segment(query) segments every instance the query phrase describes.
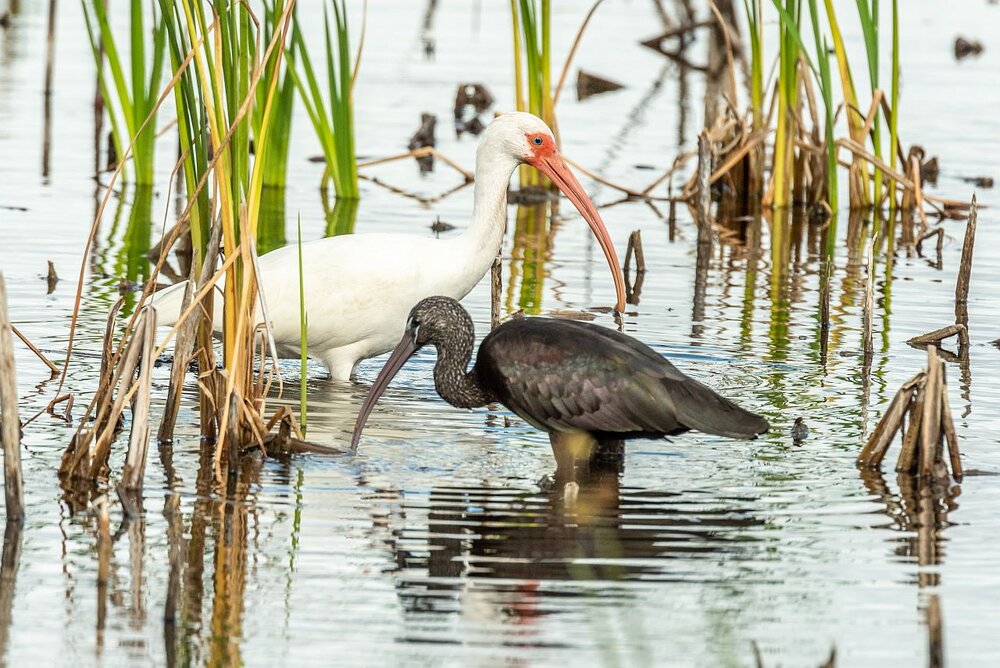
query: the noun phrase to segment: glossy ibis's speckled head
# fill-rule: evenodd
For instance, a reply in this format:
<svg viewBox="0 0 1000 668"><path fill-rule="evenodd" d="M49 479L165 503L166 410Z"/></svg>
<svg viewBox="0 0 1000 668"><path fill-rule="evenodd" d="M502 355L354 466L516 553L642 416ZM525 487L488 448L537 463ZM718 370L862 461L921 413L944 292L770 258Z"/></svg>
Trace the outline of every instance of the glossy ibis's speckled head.
<svg viewBox="0 0 1000 668"><path fill-rule="evenodd" d="M407 332L411 333L414 341L418 347L456 337L465 339L474 335L474 326L471 318L465 309L453 298L442 296L424 298L411 310L407 322Z"/></svg>
<svg viewBox="0 0 1000 668"><path fill-rule="evenodd" d="M470 351L474 337L474 327L471 317L457 301L449 297L437 296L423 299L410 311L403 336L374 382L358 414L351 444L352 449L356 448L362 431L369 415L383 392L408 359L426 344L443 345L451 349L463 347Z"/></svg>

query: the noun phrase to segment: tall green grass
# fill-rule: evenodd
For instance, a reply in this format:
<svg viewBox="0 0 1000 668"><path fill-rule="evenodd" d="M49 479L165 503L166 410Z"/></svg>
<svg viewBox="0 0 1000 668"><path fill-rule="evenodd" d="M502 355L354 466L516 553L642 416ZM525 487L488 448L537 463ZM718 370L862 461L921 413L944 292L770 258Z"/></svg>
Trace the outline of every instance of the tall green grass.
<svg viewBox="0 0 1000 668"><path fill-rule="evenodd" d="M879 0L856 0L866 50L870 87L873 98L879 88ZM882 159L881 124L881 108L876 108L871 134L874 153L877 158ZM873 188L871 203L877 206L881 200L883 175L880 170L874 169Z"/></svg>
<svg viewBox="0 0 1000 668"><path fill-rule="evenodd" d="M774 184L773 205L778 208L787 207L791 202L791 190L796 122L792 112L798 108L800 41L797 31L801 16L801 0L784 0L784 7L779 0L773 0L782 18L779 27L779 69L776 132L775 137L773 161L773 180Z"/></svg>
<svg viewBox="0 0 1000 668"><path fill-rule="evenodd" d="M748 25L749 39L751 50L751 73L749 82L752 119L752 126L755 132L763 128L765 121L763 109L764 103L763 74L763 22L761 1L757 0L744 0L744 7Z"/></svg>
<svg viewBox="0 0 1000 668"><path fill-rule="evenodd" d="M255 158L264 161L263 183L265 187L284 188L286 184L289 144L296 90L292 69L284 53L275 49L264 62L263 81L277 81L277 88L274 95L272 116L275 120L265 142L262 135L264 115L270 90L266 87L258 86L257 95L252 114L253 134L255 138ZM268 44L280 28L280 20L288 0L268 0L264 5L264 22L263 41Z"/></svg>
<svg viewBox="0 0 1000 668"><path fill-rule="evenodd" d="M325 60L327 95L325 99L320 87L309 51L297 26L292 32L292 52L295 62L289 69L321 145L326 162L323 183L324 188L331 180L338 198L357 199L359 195L355 146L352 90L353 82L346 8L344 0L330 0L334 16L334 25L331 31L329 11L324 4Z"/></svg>
<svg viewBox="0 0 1000 668"><path fill-rule="evenodd" d="M98 70L98 79L101 93L107 103L115 148L121 160L125 157L127 145L132 145L135 184L152 185L154 180L156 125L156 108L165 56L165 23L154 9L151 16L153 40L147 57L147 19L144 15L142 0L130 0L129 59L127 68L122 58L103 0L81 0L87 33Z"/></svg>
<svg viewBox="0 0 1000 668"><path fill-rule="evenodd" d="M255 271L255 243L262 207L265 173L274 153L266 149L281 122L275 119L281 69L280 62L287 40L294 0L281 4L281 15L275 15L267 42L263 42L260 22L247 4L216 0L204 5L201 0L161 0L171 45L172 62L190 58L193 65L177 80L175 92L181 147L187 149L185 175L199 178L195 190L189 191L189 207L201 206L198 197L210 179L213 197L207 203L207 213L201 221L192 220L191 231L196 249L207 240L204 222L219 219L227 264L223 311L223 344L225 373L218 373L213 366L202 369L202 382L209 394L203 397L203 433L206 429L204 403L210 403L218 414L217 470L221 469L221 453L225 442L232 437L244 443L254 437L263 405L263 385L254 381L254 360L258 335L256 326L257 286ZM251 160L251 138L263 149Z"/></svg>
<svg viewBox="0 0 1000 668"><path fill-rule="evenodd" d="M889 126L890 138L890 166L894 171L897 169L898 143L899 89L900 77L899 54L899 23L898 0L892 0L892 12L891 93ZM889 186L890 221L894 220L894 214L896 207L896 181L891 179Z"/></svg>
<svg viewBox="0 0 1000 668"><path fill-rule="evenodd" d="M529 112L543 119L553 131L557 132L551 75L551 0L510 0L513 31L513 45L515 76L515 99L517 110ZM546 181L543 176L530 168L522 166L519 172L520 185L543 185Z"/></svg>
<svg viewBox="0 0 1000 668"><path fill-rule="evenodd" d="M838 207L837 151L834 135L834 110L832 94L832 80L829 62L829 47L827 39L822 33L820 27L817 0L809 0L810 15L816 50L816 61L818 66L819 82L824 105L824 140L826 152L826 175L827 179L826 190L827 200L832 214L836 214Z"/></svg>

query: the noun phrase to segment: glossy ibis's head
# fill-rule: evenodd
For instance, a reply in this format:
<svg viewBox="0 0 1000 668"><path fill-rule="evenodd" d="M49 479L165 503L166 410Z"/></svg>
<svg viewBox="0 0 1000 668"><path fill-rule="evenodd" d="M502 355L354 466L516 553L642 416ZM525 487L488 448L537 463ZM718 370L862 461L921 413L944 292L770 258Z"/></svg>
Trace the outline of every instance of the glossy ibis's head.
<svg viewBox="0 0 1000 668"><path fill-rule="evenodd" d="M625 295L624 281L614 246L598 211L560 154L553 133L546 123L536 116L522 112L508 112L500 115L487 127L480 145L477 163L494 163L510 160L530 165L548 177L574 205L587 222L601 246L613 275L616 293L616 311L624 311Z"/></svg>
<svg viewBox="0 0 1000 668"><path fill-rule="evenodd" d="M366 421L374 406L391 381L408 359L424 346L429 344L452 349L463 347L470 351L474 337L474 327L471 317L457 301L449 297L437 296L422 299L410 312L404 334L374 382L358 414L351 444L352 449L356 447Z"/></svg>

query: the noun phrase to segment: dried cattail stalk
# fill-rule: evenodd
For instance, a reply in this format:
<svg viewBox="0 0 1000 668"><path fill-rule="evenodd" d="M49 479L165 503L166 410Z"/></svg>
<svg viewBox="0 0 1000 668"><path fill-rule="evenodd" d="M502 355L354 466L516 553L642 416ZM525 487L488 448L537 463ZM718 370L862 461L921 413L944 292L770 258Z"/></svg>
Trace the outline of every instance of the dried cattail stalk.
<svg viewBox="0 0 1000 668"><path fill-rule="evenodd" d="M142 356L139 376L133 409L133 418L127 455L122 478L122 483L126 489L141 489L150 435L149 416L149 407L152 377L153 357L156 346L156 310L150 306L144 314L141 327L142 335ZM132 345L137 345L134 340Z"/></svg>
<svg viewBox="0 0 1000 668"><path fill-rule="evenodd" d="M696 209L697 224L699 231L699 243L710 228L711 183L712 167L712 151L707 129L703 129L698 138L697 192Z"/></svg>
<svg viewBox="0 0 1000 668"><path fill-rule="evenodd" d="M903 419L910 406L913 397L914 389L923 383L925 378L925 372L921 371L904 384L897 392L885 413L874 429L857 459L857 465L864 468L876 468L880 466L891 443L902 424Z"/></svg>
<svg viewBox="0 0 1000 668"><path fill-rule="evenodd" d="M918 446L920 439L921 424L923 419L926 390L926 381L918 389L910 411L910 420L903 438L902 450L897 461L896 471L903 473L915 473L917 466Z"/></svg>
<svg viewBox="0 0 1000 668"><path fill-rule="evenodd" d="M922 477L931 478L936 458L941 435L940 422L940 401L944 370L942 369L943 361L939 360L936 347L930 346L927 350L928 355L927 378L925 386L925 396L921 426L919 469Z"/></svg>
<svg viewBox="0 0 1000 668"><path fill-rule="evenodd" d="M60 373L61 369L47 358L24 334L20 332L16 326L11 323L10 327L11 327L13 334L17 336L22 342L25 345L49 368L53 375Z"/></svg>
<svg viewBox="0 0 1000 668"><path fill-rule="evenodd" d="M973 254L977 221L977 206L976 195L973 196L968 216L968 221L964 239L956 289L956 304L963 304L967 302L971 276Z"/></svg>
<svg viewBox="0 0 1000 668"><path fill-rule="evenodd" d="M634 230L630 235L628 240L623 269L623 271L626 275L630 273L631 260L634 254L637 273L643 273L646 271L640 230Z"/></svg>
<svg viewBox="0 0 1000 668"><path fill-rule="evenodd" d="M500 306L502 291L502 272L501 257L498 253L493 262L491 269L491 329L496 329L500 323Z"/></svg>
<svg viewBox="0 0 1000 668"><path fill-rule="evenodd" d="M7 294L2 272L0 272L0 435L4 456L4 469L6 514L8 522L22 522L24 517L24 505L22 471L20 453L21 427L19 417L15 362L14 358L12 328L9 318L7 303Z"/></svg>
<svg viewBox="0 0 1000 668"><path fill-rule="evenodd" d="M959 339L960 345L968 345L969 341L967 328L962 324L957 324L951 325L911 338L907 343L917 345L925 345L938 344L943 340L952 336L957 335Z"/></svg>

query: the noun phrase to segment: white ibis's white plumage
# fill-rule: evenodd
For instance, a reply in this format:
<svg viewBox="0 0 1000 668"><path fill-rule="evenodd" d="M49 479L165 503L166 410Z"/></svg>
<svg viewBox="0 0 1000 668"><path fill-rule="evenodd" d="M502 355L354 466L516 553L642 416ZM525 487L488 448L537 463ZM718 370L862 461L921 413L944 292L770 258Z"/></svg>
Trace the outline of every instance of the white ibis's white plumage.
<svg viewBox="0 0 1000 668"><path fill-rule="evenodd" d="M527 113L506 113L496 118L484 132L477 152L473 220L465 232L451 239L438 239L398 234L362 234L331 237L302 244L303 275L308 319L308 355L324 363L334 379L348 380L361 360L387 352L401 339L409 310L423 298L438 294L460 299L470 292L489 269L501 245L506 221L507 189L511 175L520 163L530 164L548 176L575 205L587 221L604 250L614 278L618 311L624 308L623 280L613 245L598 212L559 155L551 131L539 118ZM298 246L290 245L259 257L261 287L280 357L300 356ZM154 294L153 300L161 325L172 325L179 316L184 283ZM215 308L217 332L222 327L221 308Z"/></svg>

